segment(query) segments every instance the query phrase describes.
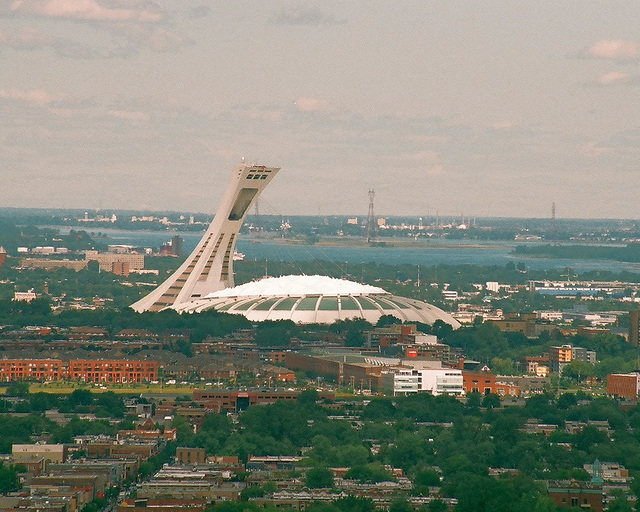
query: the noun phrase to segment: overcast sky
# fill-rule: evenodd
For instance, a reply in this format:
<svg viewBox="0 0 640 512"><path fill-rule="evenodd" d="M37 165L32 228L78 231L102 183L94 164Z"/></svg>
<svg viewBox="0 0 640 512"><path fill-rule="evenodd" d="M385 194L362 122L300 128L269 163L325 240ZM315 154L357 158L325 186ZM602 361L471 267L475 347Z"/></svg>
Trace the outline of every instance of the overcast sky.
<svg viewBox="0 0 640 512"><path fill-rule="evenodd" d="M0 206L172 210L214 213L231 169L242 160L283 168L264 195L260 211L273 214L367 214L369 188L375 189L376 214L549 217L555 201L557 217L640 217L640 8L639 0L441 0L397 1L29 0L0 0Z"/></svg>

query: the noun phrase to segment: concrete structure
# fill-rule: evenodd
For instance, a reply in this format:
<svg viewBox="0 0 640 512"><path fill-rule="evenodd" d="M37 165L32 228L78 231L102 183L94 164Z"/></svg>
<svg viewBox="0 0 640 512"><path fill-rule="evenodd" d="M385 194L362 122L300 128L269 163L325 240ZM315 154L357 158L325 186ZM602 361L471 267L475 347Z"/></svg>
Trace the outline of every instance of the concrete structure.
<svg viewBox="0 0 640 512"><path fill-rule="evenodd" d="M278 320L291 320L297 323L332 323L339 320L358 318L374 323L383 315L393 315L404 321L432 324L439 319L457 328L460 324L452 317L438 308L420 301L393 296L381 288L323 276L288 276L266 279L234 287L233 264L236 239L248 209L280 169L242 164L233 170L225 193L214 219L196 248L174 274L151 293L131 306L135 311L158 311L169 308L182 312L198 312L211 309L244 316L253 321Z"/></svg>
<svg viewBox="0 0 640 512"><path fill-rule="evenodd" d="M98 251L86 251L85 256L86 261L97 261L101 271L113 272L115 273L119 271L122 276L122 269L126 266L128 266L127 271L138 270L144 269L144 254L122 253L98 253Z"/></svg>
<svg viewBox="0 0 640 512"><path fill-rule="evenodd" d="M382 371L382 389L386 392L395 396L421 392L431 394L435 396L446 394L457 396L464 394L462 370L450 368L419 368L403 366L404 367L391 367L386 371Z"/></svg>
<svg viewBox="0 0 640 512"><path fill-rule="evenodd" d="M397 367L382 372L382 390L386 393L394 396L411 394L419 392L419 386L418 375L414 373L411 368Z"/></svg>
<svg viewBox="0 0 640 512"><path fill-rule="evenodd" d="M595 351L590 351L582 347L577 347L570 344L559 346L552 346L549 350L549 362L551 371L561 374L564 367L574 361L584 362L588 364L596 364L596 355Z"/></svg>
<svg viewBox="0 0 640 512"><path fill-rule="evenodd" d="M381 288L326 276L289 276L268 278L212 293L202 299L174 306L178 311L185 312L201 311L213 308L226 313L241 314L253 321L278 320L291 320L297 323L322 323L329 324L341 320L356 318L363 319L375 324L382 315L392 315L404 321L432 324L437 320L441 320L457 328L460 324L449 314L436 307L421 301L392 295Z"/></svg>
<svg viewBox="0 0 640 512"><path fill-rule="evenodd" d="M60 268L66 268L78 271L85 269L87 267L88 261L84 260L71 260L65 259L61 260L49 259L27 258L21 261L21 266L25 268L40 268L46 270L56 270Z"/></svg>
<svg viewBox="0 0 640 512"><path fill-rule="evenodd" d="M32 289L26 292L17 292L19 291L14 292L14 296L13 300L16 301L23 301L30 302L36 299L39 296Z"/></svg>
<svg viewBox="0 0 640 512"><path fill-rule="evenodd" d="M233 257L237 236L247 212L260 194L278 172L280 168L241 164L233 170L225 193L214 218L202 239L191 254L173 275L148 295L131 306L136 312L157 311L171 307L175 307L207 295L213 292L234 286L233 273Z"/></svg>
<svg viewBox="0 0 640 512"><path fill-rule="evenodd" d="M45 462L60 463L64 462L66 458L67 452L65 445L61 444L43 444L38 443L34 444L12 444L12 458L15 463L20 463L22 459L44 458Z"/></svg>
<svg viewBox="0 0 640 512"><path fill-rule="evenodd" d="M552 372L561 373L563 368L571 362L572 358L572 345L564 345L562 346L554 346L550 347L549 353L549 357L550 367Z"/></svg>
<svg viewBox="0 0 640 512"><path fill-rule="evenodd" d="M427 392L433 395L440 395L445 394L459 396L465 393L463 382L462 370L450 368L419 368L414 370L419 379L419 388L421 392Z"/></svg>

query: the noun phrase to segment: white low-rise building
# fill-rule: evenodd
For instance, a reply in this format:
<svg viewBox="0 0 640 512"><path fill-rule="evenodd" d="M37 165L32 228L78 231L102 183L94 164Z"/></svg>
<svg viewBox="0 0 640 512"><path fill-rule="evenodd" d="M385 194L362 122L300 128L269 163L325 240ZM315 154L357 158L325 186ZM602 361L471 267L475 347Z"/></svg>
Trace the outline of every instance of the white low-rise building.
<svg viewBox="0 0 640 512"><path fill-rule="evenodd" d="M384 391L394 396L411 394L419 392L419 378L412 368L406 368L397 367L393 368L389 368L389 370L382 373L382 387Z"/></svg>
<svg viewBox="0 0 640 512"><path fill-rule="evenodd" d="M388 371L382 373L382 388L388 393L394 396L420 392L431 394L435 396L445 394L458 396L464 394L464 389L462 372L460 369L437 367L413 367L400 366L396 367L390 367Z"/></svg>
<svg viewBox="0 0 640 512"><path fill-rule="evenodd" d="M420 392L428 392L435 396L444 394L453 395L463 395L464 391L462 371L458 369L445 368L439 369L429 369L413 370L418 373L420 388Z"/></svg>

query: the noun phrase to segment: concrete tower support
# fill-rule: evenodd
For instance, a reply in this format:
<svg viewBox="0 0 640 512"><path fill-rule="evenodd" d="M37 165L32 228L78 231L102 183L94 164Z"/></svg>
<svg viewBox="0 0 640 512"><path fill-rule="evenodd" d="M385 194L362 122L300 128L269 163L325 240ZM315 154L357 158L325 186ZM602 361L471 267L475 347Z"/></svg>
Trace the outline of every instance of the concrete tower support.
<svg viewBox="0 0 640 512"><path fill-rule="evenodd" d="M138 312L157 311L203 297L212 292L234 286L233 271L233 257L237 236L248 210L260 194L278 172L280 168L241 164L233 170L224 196L213 220L203 237L191 254L175 273L148 295L136 302L131 307Z"/></svg>

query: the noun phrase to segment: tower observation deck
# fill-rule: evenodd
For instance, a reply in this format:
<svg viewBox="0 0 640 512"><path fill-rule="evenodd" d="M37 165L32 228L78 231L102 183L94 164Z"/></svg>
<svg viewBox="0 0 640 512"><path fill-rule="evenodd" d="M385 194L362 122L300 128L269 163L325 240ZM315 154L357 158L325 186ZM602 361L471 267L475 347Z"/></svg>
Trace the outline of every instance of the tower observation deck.
<svg viewBox="0 0 640 512"><path fill-rule="evenodd" d="M197 246L181 266L165 281L149 294L133 304L131 308L138 312L151 311L158 311L198 299L210 293L234 286L233 269L233 257L237 236L249 209L280 169L273 167L241 164L232 171L225 193L213 220Z"/></svg>

